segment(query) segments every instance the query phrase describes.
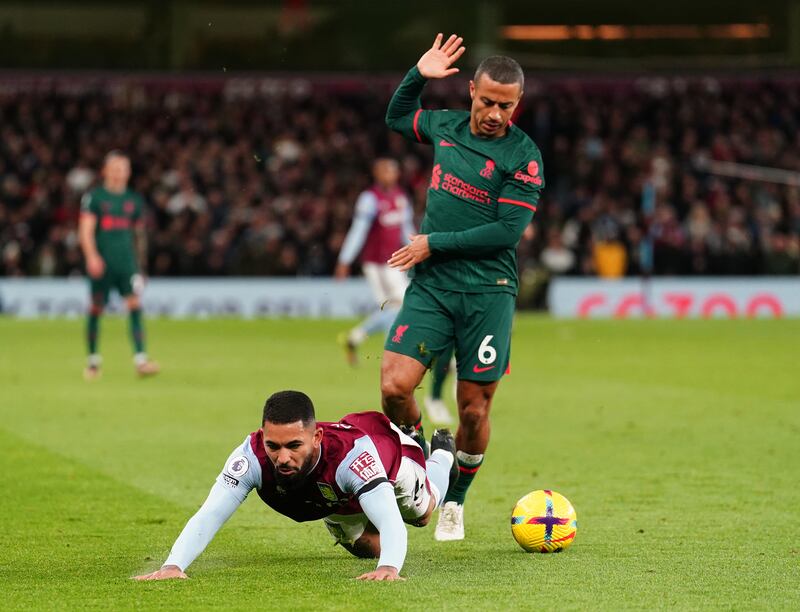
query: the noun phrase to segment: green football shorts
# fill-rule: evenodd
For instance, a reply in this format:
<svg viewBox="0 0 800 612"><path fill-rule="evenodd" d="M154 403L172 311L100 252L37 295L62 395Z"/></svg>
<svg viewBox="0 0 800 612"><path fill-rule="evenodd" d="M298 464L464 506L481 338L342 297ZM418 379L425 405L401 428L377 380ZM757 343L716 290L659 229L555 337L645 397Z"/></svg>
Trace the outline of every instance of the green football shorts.
<svg viewBox="0 0 800 612"><path fill-rule="evenodd" d="M125 297L140 293L137 280L138 273L135 267L121 267L115 268L107 265L102 277L98 279L89 278L90 290L92 302L96 304L106 305L108 301L111 290L116 290L120 296Z"/></svg>
<svg viewBox="0 0 800 612"><path fill-rule="evenodd" d="M510 341L515 305L515 295L503 292L467 293L445 290L422 285L412 281L405 293L402 307L390 329L384 348L389 351L412 357L427 367L454 341L457 363L458 379L488 382L498 381L508 370L510 355Z"/></svg>

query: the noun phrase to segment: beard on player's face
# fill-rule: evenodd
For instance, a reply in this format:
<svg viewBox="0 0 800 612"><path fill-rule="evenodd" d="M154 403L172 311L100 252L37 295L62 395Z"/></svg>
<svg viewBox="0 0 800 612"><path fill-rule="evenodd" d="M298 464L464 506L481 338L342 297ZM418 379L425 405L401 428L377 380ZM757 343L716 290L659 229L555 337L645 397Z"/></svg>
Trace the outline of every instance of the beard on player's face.
<svg viewBox="0 0 800 612"><path fill-rule="evenodd" d="M285 489L296 488L301 485L312 470L319 455L320 446L323 434L321 429L314 423L303 424L300 420L290 423L273 423L266 420L263 427L264 448L273 466L275 478L278 485Z"/></svg>
<svg viewBox="0 0 800 612"><path fill-rule="evenodd" d="M296 488L302 485L313 467L314 454L313 449L305 458L300 466L296 467L285 464L274 464L276 481L278 485L287 490Z"/></svg>

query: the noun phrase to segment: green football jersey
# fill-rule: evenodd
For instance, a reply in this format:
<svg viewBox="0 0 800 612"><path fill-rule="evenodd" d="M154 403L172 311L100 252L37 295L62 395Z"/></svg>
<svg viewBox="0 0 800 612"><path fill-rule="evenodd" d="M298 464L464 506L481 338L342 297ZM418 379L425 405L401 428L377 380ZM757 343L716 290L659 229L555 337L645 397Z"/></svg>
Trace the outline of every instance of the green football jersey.
<svg viewBox="0 0 800 612"><path fill-rule="evenodd" d="M412 268L411 275L416 281L433 287L464 292L504 291L516 294L518 286L516 247L525 228L531 221L544 185L541 155L537 146L521 129L510 123L504 137L484 138L473 134L470 129L470 113L466 111L431 111L420 108L419 96L427 80L413 67L393 95L387 113L387 124L407 138L434 146L434 162L421 233L427 234L432 257Z"/></svg>
<svg viewBox="0 0 800 612"><path fill-rule="evenodd" d="M143 201L139 195L128 189L121 193L113 193L101 186L85 194L82 199L81 212L94 214L97 220L95 234L97 248L107 265L113 268L138 269L133 234L134 225L141 219L143 211Z"/></svg>

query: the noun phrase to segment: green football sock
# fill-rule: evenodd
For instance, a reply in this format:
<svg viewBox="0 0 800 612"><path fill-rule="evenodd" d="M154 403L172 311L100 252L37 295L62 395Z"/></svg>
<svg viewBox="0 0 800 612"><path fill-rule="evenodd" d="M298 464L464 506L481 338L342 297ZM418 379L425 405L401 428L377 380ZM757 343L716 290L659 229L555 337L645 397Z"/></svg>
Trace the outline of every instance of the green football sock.
<svg viewBox="0 0 800 612"><path fill-rule="evenodd" d="M462 505L464 504L466 494L475 476L483 461L484 455L482 454L471 455L457 450L457 456L459 473L459 477L452 489L448 491L444 502L455 502Z"/></svg>
<svg viewBox="0 0 800 612"><path fill-rule="evenodd" d="M134 309L129 312L129 327L135 354L145 353L144 332L141 309Z"/></svg>
<svg viewBox="0 0 800 612"><path fill-rule="evenodd" d="M90 313L87 318L87 323L86 330L88 351L91 356L97 354L97 350L99 330L99 322L100 316L95 314Z"/></svg>

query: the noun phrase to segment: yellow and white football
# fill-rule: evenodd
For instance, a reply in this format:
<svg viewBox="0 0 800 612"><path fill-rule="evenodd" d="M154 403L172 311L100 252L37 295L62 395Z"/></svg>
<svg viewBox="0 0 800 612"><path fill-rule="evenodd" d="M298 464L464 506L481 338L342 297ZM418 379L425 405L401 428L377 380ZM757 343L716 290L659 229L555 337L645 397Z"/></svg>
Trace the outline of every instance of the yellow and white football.
<svg viewBox="0 0 800 612"><path fill-rule="evenodd" d="M577 517L576 512L569 500L557 492L549 490L535 490L519 500L512 511L511 528L513 536L519 545L528 552L559 552L567 548L574 540L577 530Z"/></svg>

